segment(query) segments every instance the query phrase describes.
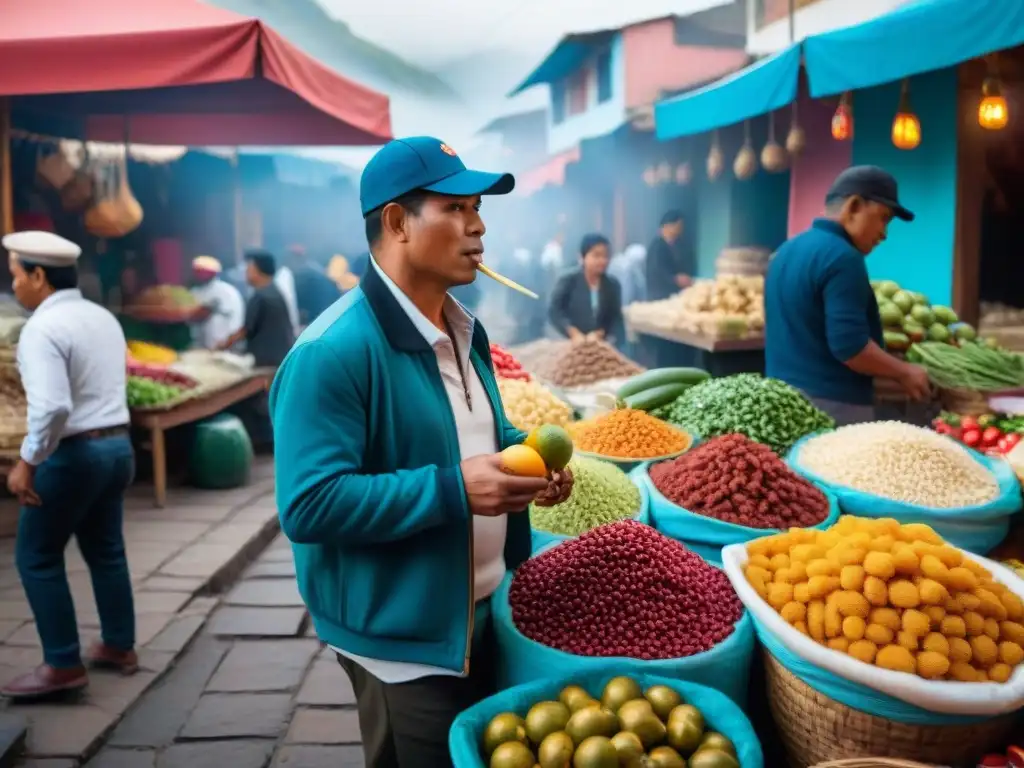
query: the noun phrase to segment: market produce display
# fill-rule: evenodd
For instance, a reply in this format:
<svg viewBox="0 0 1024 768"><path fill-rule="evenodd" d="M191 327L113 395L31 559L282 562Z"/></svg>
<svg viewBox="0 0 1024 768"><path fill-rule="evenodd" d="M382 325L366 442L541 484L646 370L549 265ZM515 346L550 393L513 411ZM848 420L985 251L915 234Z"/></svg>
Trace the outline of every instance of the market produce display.
<svg viewBox="0 0 1024 768"><path fill-rule="evenodd" d="M543 477L554 471L562 470L569 463L573 453L573 442L568 432L558 425L546 424L533 429L527 436L524 443L510 446L501 452L502 469L507 473L523 476Z"/></svg>
<svg viewBox="0 0 1024 768"><path fill-rule="evenodd" d="M562 543L525 562L516 571L508 591L513 623L523 635L545 646L587 657L625 657L644 660L682 658L708 651L731 635L744 610L726 575L683 546L639 522L623 521L604 525Z"/></svg>
<svg viewBox="0 0 1024 768"><path fill-rule="evenodd" d="M141 320L162 323L186 322L200 305L189 289L182 286L170 285L159 285L144 290L136 295L124 312Z"/></svg>
<svg viewBox="0 0 1024 768"><path fill-rule="evenodd" d="M1024 435L1024 417L1013 417L996 414L989 414L976 417L972 416L963 416L948 412L943 412L932 421L932 427L938 434L945 435L967 446L983 452L1005 455L1019 443Z"/></svg>
<svg viewBox="0 0 1024 768"><path fill-rule="evenodd" d="M551 361L566 353L572 343L566 339L555 339L541 338L514 347L509 350L521 363L526 370L535 372L539 368L546 368L551 365Z"/></svg>
<svg viewBox="0 0 1024 768"><path fill-rule="evenodd" d="M930 527L920 524L901 525L893 519L871 519L845 516L828 530L798 529L747 543L749 558L743 571L752 588L790 625L822 645L878 667L934 680L1005 683L1024 658L1024 602L982 566L947 544Z"/></svg>
<svg viewBox="0 0 1024 768"><path fill-rule="evenodd" d="M760 276L721 275L712 280L698 280L691 286L667 299L649 302L635 302L624 309L625 316L631 322L667 330L680 330L715 338L733 338L764 331L764 278Z"/></svg>
<svg viewBox="0 0 1024 768"><path fill-rule="evenodd" d="M158 381L148 377L133 375L128 375L126 383L127 405L131 408L152 408L167 404L181 397L184 391L182 387Z"/></svg>
<svg viewBox="0 0 1024 768"><path fill-rule="evenodd" d="M604 413L592 418L574 423L570 426L575 444L580 451L604 457L623 459L643 459L661 457L686 450L692 442L689 436L641 410L622 408Z"/></svg>
<svg viewBox="0 0 1024 768"><path fill-rule="evenodd" d="M823 492L789 468L769 447L738 434L715 437L680 457L654 465L648 470L652 484L670 501L691 512L726 522L753 528L783 529L814 526L823 522L829 515L831 505Z"/></svg>
<svg viewBox="0 0 1024 768"><path fill-rule="evenodd" d="M590 458L576 456L568 464L574 481L571 495L560 503L547 506L530 505L530 520L532 528L562 536L576 536L604 524L633 517L638 513L641 505L641 495L639 489L621 469L609 463Z"/></svg>
<svg viewBox="0 0 1024 768"><path fill-rule="evenodd" d="M133 362L165 365L173 363L178 359L178 355L173 349L164 346L136 340L129 340L127 344L129 363Z"/></svg>
<svg viewBox="0 0 1024 768"><path fill-rule="evenodd" d="M616 400L624 407L648 411L667 405L688 389L711 378L711 374L706 370L687 367L653 369L637 375L627 380L616 392Z"/></svg>
<svg viewBox="0 0 1024 768"><path fill-rule="evenodd" d="M522 430L527 431L545 423L556 424L565 426L573 420L573 412L571 407L560 399L551 391L535 380L530 381L498 378L498 385L506 415L513 425Z"/></svg>
<svg viewBox="0 0 1024 768"><path fill-rule="evenodd" d="M740 374L707 381L688 389L672 403L654 411L654 415L680 426L704 439L737 432L767 445L780 454L784 453L798 440L808 434L835 427L832 418L816 408L794 388L779 380L752 374Z"/></svg>
<svg viewBox="0 0 1024 768"><path fill-rule="evenodd" d="M197 300L190 290L184 286L170 285L157 285L141 291L132 302L133 306L156 306L168 308L190 308L198 305Z"/></svg>
<svg viewBox="0 0 1024 768"><path fill-rule="evenodd" d="M826 482L888 499L930 508L963 508L994 501L1000 494L999 484L993 474L971 456L963 446L930 430L899 422L888 421L850 425L808 439L800 448L796 459L801 467Z"/></svg>
<svg viewBox="0 0 1024 768"><path fill-rule="evenodd" d="M521 363L509 352L499 345L490 343L490 351L496 376L501 379L508 379L526 381L532 380L529 373L525 371Z"/></svg>
<svg viewBox="0 0 1024 768"><path fill-rule="evenodd" d="M126 368L129 376L139 377L148 379L184 390L194 388L198 383L193 378L171 369L167 365L141 362L129 358Z"/></svg>
<svg viewBox="0 0 1024 768"><path fill-rule="evenodd" d="M973 341L964 341L958 346L933 342L918 343L910 347L907 353L907 360L924 366L934 384L946 388L991 391L1011 389L1024 386L1024 357L995 348L989 345Z"/></svg>
<svg viewBox="0 0 1024 768"><path fill-rule="evenodd" d="M896 282L888 280L871 281L883 326L885 346L892 351L904 351L913 343L928 340L947 344L976 338L976 331L970 325L960 322L955 312L948 307L938 305L932 306L926 295L902 289Z"/></svg>
<svg viewBox="0 0 1024 768"><path fill-rule="evenodd" d="M611 345L603 341L591 339L568 343L559 354L537 360L530 368L538 378L560 387L579 387L601 381L625 378L640 373L643 369L623 355Z"/></svg>
<svg viewBox="0 0 1024 768"><path fill-rule="evenodd" d="M686 701L672 686L661 684L643 688L636 679L619 675L592 693L581 685L571 684L564 687L554 699L534 702L525 712L506 711L493 716L486 725L480 747L489 768L632 768L740 768L736 746L724 735L708 728L702 711Z"/></svg>

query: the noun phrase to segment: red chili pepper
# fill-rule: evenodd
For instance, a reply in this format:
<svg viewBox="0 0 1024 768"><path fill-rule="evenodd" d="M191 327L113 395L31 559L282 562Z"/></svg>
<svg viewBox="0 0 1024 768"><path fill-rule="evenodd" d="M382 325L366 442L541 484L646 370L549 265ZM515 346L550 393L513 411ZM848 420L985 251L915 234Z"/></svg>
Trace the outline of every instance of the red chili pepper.
<svg viewBox="0 0 1024 768"><path fill-rule="evenodd" d="M1018 444L1022 440L1022 436L1020 433L1012 432L1008 433L1004 436L1004 440L1008 451Z"/></svg>
<svg viewBox="0 0 1024 768"><path fill-rule="evenodd" d="M977 447L981 441L981 433L975 428L971 428L969 429L965 429L962 436L962 442L969 447Z"/></svg>

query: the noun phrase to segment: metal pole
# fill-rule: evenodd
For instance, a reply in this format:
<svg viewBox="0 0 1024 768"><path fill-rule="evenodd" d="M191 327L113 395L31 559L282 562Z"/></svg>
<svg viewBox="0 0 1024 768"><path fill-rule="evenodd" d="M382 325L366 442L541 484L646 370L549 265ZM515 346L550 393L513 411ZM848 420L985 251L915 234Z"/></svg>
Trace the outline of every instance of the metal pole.
<svg viewBox="0 0 1024 768"><path fill-rule="evenodd" d="M796 0L788 0L788 14L789 36L789 41L791 45L795 42L795 22Z"/></svg>
<svg viewBox="0 0 1024 768"><path fill-rule="evenodd" d="M12 156L11 147L11 123L10 100L6 98L0 98L0 234L5 234L13 232L13 183L11 165Z"/></svg>

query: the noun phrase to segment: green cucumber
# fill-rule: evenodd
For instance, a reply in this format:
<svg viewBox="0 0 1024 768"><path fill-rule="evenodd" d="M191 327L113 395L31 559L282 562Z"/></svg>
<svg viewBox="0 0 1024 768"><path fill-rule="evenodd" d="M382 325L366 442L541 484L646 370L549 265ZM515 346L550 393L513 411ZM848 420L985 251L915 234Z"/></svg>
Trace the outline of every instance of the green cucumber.
<svg viewBox="0 0 1024 768"><path fill-rule="evenodd" d="M684 384L691 386L701 383L711 378L711 374L705 370L689 367L677 367L653 369L637 375L624 382L615 395L620 401L646 390L670 384Z"/></svg>
<svg viewBox="0 0 1024 768"><path fill-rule="evenodd" d="M641 391L623 398L621 401L626 408L649 411L673 402L682 394L692 386L692 384L676 382L676 383L665 384Z"/></svg>

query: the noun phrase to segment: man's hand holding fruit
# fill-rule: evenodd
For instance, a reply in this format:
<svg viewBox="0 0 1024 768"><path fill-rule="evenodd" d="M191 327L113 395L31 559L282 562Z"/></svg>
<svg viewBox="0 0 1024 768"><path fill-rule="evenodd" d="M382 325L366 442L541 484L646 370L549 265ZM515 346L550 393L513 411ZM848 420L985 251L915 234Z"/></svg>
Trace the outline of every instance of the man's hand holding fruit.
<svg viewBox="0 0 1024 768"><path fill-rule="evenodd" d="M571 438L563 428L555 425L543 425L530 432L523 444L511 446L498 454L476 456L462 461L461 468L465 490L472 515L495 516L524 510L537 498L564 500L571 493L573 477L567 466L573 451Z"/></svg>

